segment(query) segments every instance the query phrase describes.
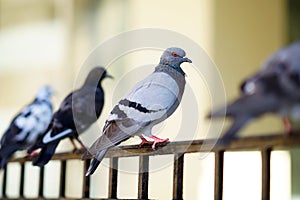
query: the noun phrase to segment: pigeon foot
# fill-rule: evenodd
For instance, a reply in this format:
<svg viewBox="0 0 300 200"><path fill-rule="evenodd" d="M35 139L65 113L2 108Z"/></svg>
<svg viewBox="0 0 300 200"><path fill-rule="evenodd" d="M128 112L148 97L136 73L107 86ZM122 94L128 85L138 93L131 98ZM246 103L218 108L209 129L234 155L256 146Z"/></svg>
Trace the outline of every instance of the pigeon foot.
<svg viewBox="0 0 300 200"><path fill-rule="evenodd" d="M156 144L163 143L168 143L169 141L169 139L168 138L164 139L159 138L155 136L151 136L151 137L154 141L154 143L152 145L152 149L155 150L156 148Z"/></svg>
<svg viewBox="0 0 300 200"><path fill-rule="evenodd" d="M78 154L82 154L88 150L84 147L82 147L78 149L74 149L73 152L73 153Z"/></svg>
<svg viewBox="0 0 300 200"><path fill-rule="evenodd" d="M143 141L139 144L139 147L140 149L143 145L147 144L151 144L151 145L155 142L153 141L148 141L145 137L141 136L140 135L140 139Z"/></svg>
<svg viewBox="0 0 300 200"><path fill-rule="evenodd" d="M39 154L39 150L34 150L34 151L27 155L26 157L32 158L38 155Z"/></svg>
<svg viewBox="0 0 300 200"><path fill-rule="evenodd" d="M292 127L290 121L287 117L284 117L283 120L284 127L285 133L287 136L291 135L292 129Z"/></svg>

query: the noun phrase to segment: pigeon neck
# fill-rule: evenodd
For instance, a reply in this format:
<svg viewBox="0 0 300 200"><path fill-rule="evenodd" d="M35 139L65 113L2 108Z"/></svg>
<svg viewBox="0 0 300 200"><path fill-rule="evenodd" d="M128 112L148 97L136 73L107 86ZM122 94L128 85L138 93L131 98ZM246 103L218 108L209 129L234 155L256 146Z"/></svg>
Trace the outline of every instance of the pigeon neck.
<svg viewBox="0 0 300 200"><path fill-rule="evenodd" d="M102 79L97 80L99 81L92 80L88 80L84 83L83 87L90 87L101 88L101 83Z"/></svg>
<svg viewBox="0 0 300 200"><path fill-rule="evenodd" d="M52 104L50 100L45 98L37 98L36 97L35 102L45 103L48 104L52 109Z"/></svg>
<svg viewBox="0 0 300 200"><path fill-rule="evenodd" d="M168 64L160 64L155 68L155 72L163 71L164 72L170 70L168 71L173 71L178 73L183 76L185 76L185 73L180 66L175 66Z"/></svg>
<svg viewBox="0 0 300 200"><path fill-rule="evenodd" d="M51 96L51 95L46 94L48 95L44 94L42 95L36 95L35 98L36 99L39 101L49 101L49 100Z"/></svg>

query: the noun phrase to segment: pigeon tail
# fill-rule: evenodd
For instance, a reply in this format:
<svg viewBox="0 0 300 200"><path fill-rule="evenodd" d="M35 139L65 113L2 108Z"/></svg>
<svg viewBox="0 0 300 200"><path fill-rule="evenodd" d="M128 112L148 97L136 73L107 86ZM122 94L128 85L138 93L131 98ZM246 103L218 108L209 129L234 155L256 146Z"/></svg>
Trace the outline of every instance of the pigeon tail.
<svg viewBox="0 0 300 200"><path fill-rule="evenodd" d="M242 101L240 100L245 101L245 104L247 104L247 100L243 98L241 98L236 101L235 101L228 105L208 114L206 117L207 119L214 118L232 117L235 117L238 113L237 111L239 107L239 105L237 105L237 102Z"/></svg>
<svg viewBox="0 0 300 200"><path fill-rule="evenodd" d="M95 171L105 156L108 150L109 149L105 149L97 153L90 165L85 175L88 176L92 175Z"/></svg>
<svg viewBox="0 0 300 200"><path fill-rule="evenodd" d="M249 117L238 117L236 118L235 118L233 123L229 129L226 132L223 136L218 142L218 144L227 145L234 139L237 133L250 119Z"/></svg>
<svg viewBox="0 0 300 200"><path fill-rule="evenodd" d="M4 169L8 161L8 157L0 157L0 169Z"/></svg>
<svg viewBox="0 0 300 200"><path fill-rule="evenodd" d="M16 145L11 145L3 147L0 150L0 169L3 169L7 163L9 159L13 154L15 152L21 148L17 147L19 146L15 144Z"/></svg>
<svg viewBox="0 0 300 200"><path fill-rule="evenodd" d="M34 158L33 163L34 166L38 166L41 167L47 164L51 159L55 152L57 145L58 147L59 141L57 142L50 143L46 145L45 145L37 156L37 157Z"/></svg>
<svg viewBox="0 0 300 200"><path fill-rule="evenodd" d="M222 107L224 108L221 108L213 112L211 112L207 115L206 116L207 119L215 118L219 118L227 116L226 109L226 107Z"/></svg>

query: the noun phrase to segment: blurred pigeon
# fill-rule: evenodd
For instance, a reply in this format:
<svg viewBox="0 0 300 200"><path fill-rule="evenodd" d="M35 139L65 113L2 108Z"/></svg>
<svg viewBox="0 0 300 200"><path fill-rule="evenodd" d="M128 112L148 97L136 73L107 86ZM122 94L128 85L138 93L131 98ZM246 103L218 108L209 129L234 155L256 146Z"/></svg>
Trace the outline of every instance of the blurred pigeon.
<svg viewBox="0 0 300 200"><path fill-rule="evenodd" d="M4 168L8 160L12 155L15 152L19 150L24 150L34 144L37 139L46 129L51 121L53 109L52 107L51 98L53 91L49 86L44 86L39 89L35 97L34 101L22 109L22 110L12 121L10 125L2 137L1 141L0 158L0 169Z"/></svg>
<svg viewBox="0 0 300 200"><path fill-rule="evenodd" d="M266 113L275 113L282 117L284 120L286 128L286 133L290 131L289 123L286 119L290 116L293 120L300 121L300 45L299 41L276 52L265 62L260 71L255 74L242 83L241 88L242 95L226 107L211 113L208 117L214 118L227 116L233 118L234 122L224 135L221 142L228 143L245 124L254 119Z"/></svg>
<svg viewBox="0 0 300 200"><path fill-rule="evenodd" d="M102 80L106 77L112 77L107 74L105 69L101 67L96 67L90 71L82 87L69 94L62 102L59 109L54 114L50 124L48 128L35 144L28 151L28 153L32 153L35 149L41 148L39 155L35 156L33 160L33 165L38 166L43 166L49 162L55 152L55 150L61 140L65 138L69 137L75 149L77 148L73 140L75 139L84 147L83 143L79 140L78 136L83 132L89 128L99 117L102 111L103 106L104 102L104 92L101 86Z"/></svg>
<svg viewBox="0 0 300 200"><path fill-rule="evenodd" d="M185 83L185 74L180 65L184 62L190 62L192 61L185 57L185 52L179 48L172 47L165 50L161 57L160 62L153 73L143 80L135 85L113 109L108 117L103 130L103 135L94 142L94 143L82 157L84 159L88 159L94 156L94 158L89 168L86 173L86 176L93 174L97 167L100 163L109 149L110 148L135 135L138 135L142 141L140 145L141 146L146 143L151 143L154 150L157 143L164 143L168 142L168 139L161 139L151 134L152 127L169 117L177 108L181 100L184 91ZM148 141L142 134L154 140L155 141Z"/></svg>

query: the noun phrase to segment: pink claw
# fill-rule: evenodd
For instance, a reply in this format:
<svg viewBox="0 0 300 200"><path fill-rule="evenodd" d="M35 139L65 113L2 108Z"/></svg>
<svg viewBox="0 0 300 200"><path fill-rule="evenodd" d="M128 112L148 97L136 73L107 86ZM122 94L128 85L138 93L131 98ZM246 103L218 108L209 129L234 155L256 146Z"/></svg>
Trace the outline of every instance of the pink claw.
<svg viewBox="0 0 300 200"><path fill-rule="evenodd" d="M34 151L29 154L28 155L29 158L31 158L39 154L39 150L36 150Z"/></svg>
<svg viewBox="0 0 300 200"><path fill-rule="evenodd" d="M283 120L284 127L285 129L285 133L286 135L290 135L292 131L292 127L290 121L287 117L284 117Z"/></svg>
<svg viewBox="0 0 300 200"><path fill-rule="evenodd" d="M159 138L155 136L151 136L151 137L154 141L154 143L152 145L152 149L155 150L156 148L156 144L161 143L165 143L169 142L169 139L168 138L164 139Z"/></svg>
<svg viewBox="0 0 300 200"><path fill-rule="evenodd" d="M153 144L154 142L153 141L149 141L147 140L142 136L140 136L140 139L143 141L139 144L139 148L140 148L145 144Z"/></svg>

